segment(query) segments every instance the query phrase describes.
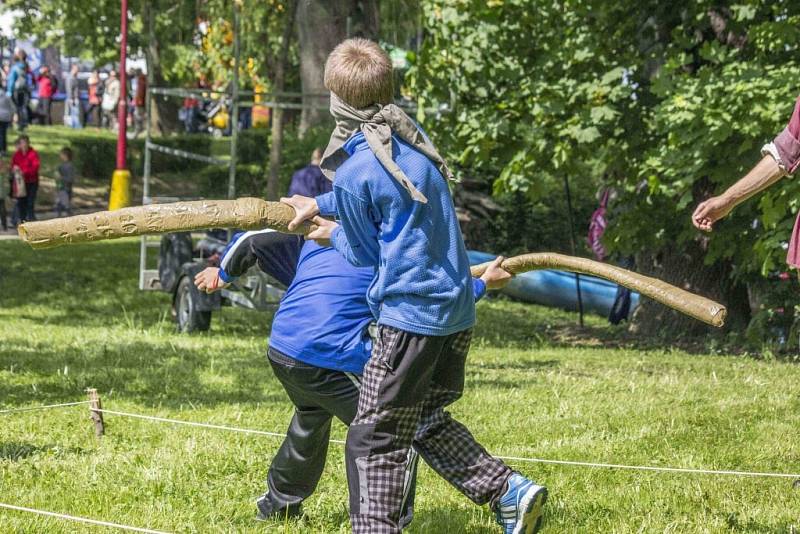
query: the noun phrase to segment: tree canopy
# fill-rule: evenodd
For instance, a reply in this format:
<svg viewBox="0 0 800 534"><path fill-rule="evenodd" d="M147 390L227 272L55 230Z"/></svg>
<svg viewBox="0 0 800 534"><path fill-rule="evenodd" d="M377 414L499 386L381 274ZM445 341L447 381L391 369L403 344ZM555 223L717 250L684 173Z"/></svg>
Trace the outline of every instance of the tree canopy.
<svg viewBox="0 0 800 534"><path fill-rule="evenodd" d="M636 254L647 271L672 254L685 255L685 264L710 273L723 266L725 282L732 286L783 265L784 247L800 202L800 190L794 181L785 181L738 210L709 237L699 235L690 224L690 213L697 202L731 184L760 158L760 146L774 137L786 123L800 88L796 78L800 40L800 4L789 0L682 1L527 0L423 0L426 27L428 34L410 83L421 102L457 101L456 112L443 118L436 128L451 160L459 162L463 174L482 176L497 192L518 191L535 200L560 194L559 173L572 175L583 195L592 195L600 187L615 187L622 194L613 212L607 244L620 254ZM688 279L713 293L721 281L702 283L687 274Z"/></svg>

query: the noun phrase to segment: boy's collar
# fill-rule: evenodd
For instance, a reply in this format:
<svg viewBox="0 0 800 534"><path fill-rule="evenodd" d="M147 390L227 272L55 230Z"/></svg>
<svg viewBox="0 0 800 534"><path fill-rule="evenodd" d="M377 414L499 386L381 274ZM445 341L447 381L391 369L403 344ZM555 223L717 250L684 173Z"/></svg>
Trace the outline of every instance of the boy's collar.
<svg viewBox="0 0 800 534"><path fill-rule="evenodd" d="M352 155L357 149L360 144L365 143L365 138L363 132L357 132L348 139L343 146L343 149L349 154L347 155Z"/></svg>

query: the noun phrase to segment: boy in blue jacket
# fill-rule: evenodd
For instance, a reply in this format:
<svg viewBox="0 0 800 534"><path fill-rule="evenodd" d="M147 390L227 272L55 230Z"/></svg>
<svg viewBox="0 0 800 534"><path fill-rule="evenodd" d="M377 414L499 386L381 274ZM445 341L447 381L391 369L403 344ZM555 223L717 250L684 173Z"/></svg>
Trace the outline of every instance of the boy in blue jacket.
<svg viewBox="0 0 800 534"><path fill-rule="evenodd" d="M332 419L336 417L349 426L357 410L362 371L373 347L367 326L374 320L365 296L372 277L372 269L354 268L332 248L320 246L301 237L266 230L238 234L223 252L219 267L208 267L194 277L198 289L210 292L220 289L255 265L289 287L273 319L268 352L269 363L296 408L283 443L272 461L267 479L267 492L257 500L257 518L261 520L295 517L301 514L301 503L315 491L325 465ZM480 278L472 279L476 298L481 298L487 290L503 287L512 277L499 266L503 259L499 256ZM412 521L417 455L411 448L404 483L404 499L400 523L405 526Z"/></svg>
<svg viewBox="0 0 800 534"><path fill-rule="evenodd" d="M466 252L447 183L452 174L428 138L403 111L393 104L391 59L377 44L363 39L348 39L334 49L325 66L325 85L331 92L331 112L337 123L321 163L322 171L334 181L334 191L314 199L296 196L282 200L297 211L290 230L309 218L320 227L308 237L329 242L354 266L372 267L375 273L366 297L378 323L377 342L364 371L358 411L347 435L346 453L352 529L355 534L399 533L399 520L403 494L403 479L411 442L423 458L476 504L489 503L507 534L538 531L547 490L511 470L506 464L488 454L463 425L453 419L443 408L462 396L466 361L475 317L473 289ZM338 216L339 225L317 216Z"/></svg>

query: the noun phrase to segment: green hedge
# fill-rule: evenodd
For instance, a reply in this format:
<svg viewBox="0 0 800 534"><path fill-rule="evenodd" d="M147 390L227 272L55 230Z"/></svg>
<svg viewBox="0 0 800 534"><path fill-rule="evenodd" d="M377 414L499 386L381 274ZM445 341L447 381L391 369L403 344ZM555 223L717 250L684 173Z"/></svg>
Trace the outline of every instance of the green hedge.
<svg viewBox="0 0 800 534"><path fill-rule="evenodd" d="M236 187L237 197L253 196L263 198L266 190L266 173L263 166L257 165L239 164L236 168ZM217 166L208 166L197 173L198 185L201 196L208 198L227 198L229 174L228 168Z"/></svg>
<svg viewBox="0 0 800 534"><path fill-rule="evenodd" d="M270 133L269 129L263 128L245 130L239 133L238 140L237 151L238 163L245 164L250 164L267 165L269 157L269 145Z"/></svg>
<svg viewBox="0 0 800 534"><path fill-rule="evenodd" d="M211 155L211 137L203 134L193 134L162 138L154 138L152 143L205 156ZM170 172L179 172L185 170L198 170L204 168L207 164L203 162L181 158L159 152L153 151L151 162L151 173ZM140 159L139 172L143 170L144 142L137 142L137 155Z"/></svg>
<svg viewBox="0 0 800 534"><path fill-rule="evenodd" d="M269 160L269 131L265 129L250 129L239 134L237 152L238 158L236 187L238 196L251 196L264 197ZM151 170L152 174L196 171L198 178L198 194L210 198L225 198L227 194L228 168L176 157L152 151ZM331 125L325 125L309 130L301 140L295 127L287 126L284 138L282 163L279 175L279 194L285 194L288 190L291 177L296 170L308 164L313 148L325 148L331 131ZM116 157L116 139L109 137L82 137L71 140L76 168L80 175L91 179L107 181L115 169ZM152 142L169 147L210 156L212 150L212 138L204 134L197 134L155 138ZM144 139L129 140L128 149L128 167L134 176L141 176L143 172Z"/></svg>
<svg viewBox="0 0 800 534"><path fill-rule="evenodd" d="M70 143L74 156L75 165L80 175L97 180L107 180L116 168L116 139L103 137L83 137L72 139ZM211 155L211 138L206 135L185 135L178 137L153 138L153 142L168 147L204 155ZM180 158L159 152L152 151L151 172L156 174L162 172L176 172L201 169L207 165L202 162ZM127 164L133 175L139 176L143 173L144 153L144 139L135 139L128 142Z"/></svg>
<svg viewBox="0 0 800 534"><path fill-rule="evenodd" d="M70 145L72 150L75 167L80 175L97 180L108 180L116 167L116 140L109 138L95 138L85 137L71 140ZM128 153L128 164L131 169L131 154Z"/></svg>

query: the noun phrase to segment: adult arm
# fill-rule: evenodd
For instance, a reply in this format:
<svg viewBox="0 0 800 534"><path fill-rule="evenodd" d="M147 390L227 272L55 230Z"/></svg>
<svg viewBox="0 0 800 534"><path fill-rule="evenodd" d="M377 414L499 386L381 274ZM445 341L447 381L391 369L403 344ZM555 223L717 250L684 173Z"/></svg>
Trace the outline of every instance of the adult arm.
<svg viewBox="0 0 800 534"><path fill-rule="evenodd" d="M706 231L711 231L714 223L728 215L735 207L780 180L786 173L772 155L767 155L746 175L729 188L721 195L707 200L698 205L692 217L693 224L699 229Z"/></svg>
<svg viewBox="0 0 800 534"><path fill-rule="evenodd" d="M332 191L319 195L315 199L319 212L319 214L325 217L338 216L338 208L336 194Z"/></svg>
<svg viewBox="0 0 800 534"><path fill-rule="evenodd" d="M710 231L715 222L724 217L738 205L772 185L788 174L793 174L800 165L800 98L798 98L793 113L787 126L772 142L764 146L762 150L763 158L750 172L725 191L722 195L709 199L699 204L692 217L693 224L701 230Z"/></svg>

